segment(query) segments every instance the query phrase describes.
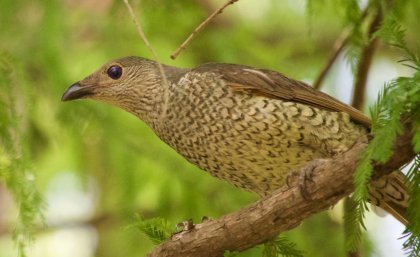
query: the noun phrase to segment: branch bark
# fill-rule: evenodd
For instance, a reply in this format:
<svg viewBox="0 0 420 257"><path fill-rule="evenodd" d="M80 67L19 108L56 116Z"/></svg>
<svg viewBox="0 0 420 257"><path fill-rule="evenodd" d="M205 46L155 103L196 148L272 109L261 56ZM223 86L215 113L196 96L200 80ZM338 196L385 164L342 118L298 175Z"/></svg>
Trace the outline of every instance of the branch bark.
<svg viewBox="0 0 420 257"><path fill-rule="evenodd" d="M314 166L312 179L313 183L307 184L307 190L312 199L306 200L301 194L298 181L293 182L290 187L286 186L278 190L272 195L265 197L245 208L215 220L196 225L193 229L176 234L170 239L155 248L147 257L171 257L180 256L187 257L192 256L212 257L223 256L224 250L241 251L267 241L279 233L296 227L307 217L324 210L335 204L342 198L350 194L353 190L353 173L357 166L358 160L360 155L367 145L366 140L361 139L347 152L329 160L317 161L307 164ZM376 176L384 175L398 168L409 161L415 156L411 146L411 134L408 125L404 135L397 139L396 144L397 150L387 163L379 166L375 166Z"/></svg>

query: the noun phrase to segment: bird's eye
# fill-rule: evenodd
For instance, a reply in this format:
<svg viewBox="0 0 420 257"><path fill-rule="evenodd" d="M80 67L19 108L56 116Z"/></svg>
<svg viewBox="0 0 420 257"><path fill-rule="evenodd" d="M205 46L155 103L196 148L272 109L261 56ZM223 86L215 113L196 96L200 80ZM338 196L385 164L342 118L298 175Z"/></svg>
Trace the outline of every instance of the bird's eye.
<svg viewBox="0 0 420 257"><path fill-rule="evenodd" d="M121 67L117 65L112 65L114 66L109 67L107 71L108 76L113 79L116 80L120 78L122 74L122 67Z"/></svg>

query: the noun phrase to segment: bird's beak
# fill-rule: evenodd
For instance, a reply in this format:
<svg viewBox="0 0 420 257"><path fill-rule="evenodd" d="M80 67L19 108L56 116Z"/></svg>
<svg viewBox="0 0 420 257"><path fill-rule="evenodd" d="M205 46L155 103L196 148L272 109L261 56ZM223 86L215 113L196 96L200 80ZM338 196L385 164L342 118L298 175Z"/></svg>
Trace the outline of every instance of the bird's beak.
<svg viewBox="0 0 420 257"><path fill-rule="evenodd" d="M63 101L69 101L83 98L93 94L92 89L92 87L88 86L83 86L79 83L81 82L76 82L67 89L63 95L61 99Z"/></svg>

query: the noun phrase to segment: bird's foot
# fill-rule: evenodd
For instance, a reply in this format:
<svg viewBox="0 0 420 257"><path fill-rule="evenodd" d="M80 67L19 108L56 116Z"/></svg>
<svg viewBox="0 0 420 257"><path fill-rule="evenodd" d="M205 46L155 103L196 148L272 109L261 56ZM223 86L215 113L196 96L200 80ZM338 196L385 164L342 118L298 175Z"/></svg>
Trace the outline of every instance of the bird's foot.
<svg viewBox="0 0 420 257"><path fill-rule="evenodd" d="M304 199L308 201L312 200L311 194L309 193L307 188L308 186L308 182L313 183L314 183L313 178L313 171L315 167L315 166L312 162L305 166L303 170L300 174L299 179L299 183L298 181L300 191Z"/></svg>
<svg viewBox="0 0 420 257"><path fill-rule="evenodd" d="M203 223L214 220L213 218L207 216L203 216L201 220L201 223Z"/></svg>
<svg viewBox="0 0 420 257"><path fill-rule="evenodd" d="M177 231L176 233L184 232L185 231L189 231L193 229L197 224L194 224L192 219L188 219L188 220L183 221L177 224L176 227ZM201 220L201 223L206 223L204 222L212 221L213 219L207 216L203 216Z"/></svg>
<svg viewBox="0 0 420 257"><path fill-rule="evenodd" d="M183 234L188 232L194 229L195 225L192 219L188 219L188 220L183 221L177 224L176 227L176 231L171 235L171 239L175 239L181 237Z"/></svg>
<svg viewBox="0 0 420 257"><path fill-rule="evenodd" d="M177 232L175 233L185 232L183 231L188 231L192 230L195 226L195 224L194 224L192 219L188 219L188 220L183 221L177 224L176 226Z"/></svg>
<svg viewBox="0 0 420 257"><path fill-rule="evenodd" d="M311 194L308 191L308 183L314 183L313 178L313 172L314 170L319 164L324 162L326 160L319 159L317 160L312 161L305 166L301 172L295 171L290 173L288 177L286 179L286 183L288 187L290 187L297 182L295 181L298 180L298 185L302 196L306 201L312 200Z"/></svg>

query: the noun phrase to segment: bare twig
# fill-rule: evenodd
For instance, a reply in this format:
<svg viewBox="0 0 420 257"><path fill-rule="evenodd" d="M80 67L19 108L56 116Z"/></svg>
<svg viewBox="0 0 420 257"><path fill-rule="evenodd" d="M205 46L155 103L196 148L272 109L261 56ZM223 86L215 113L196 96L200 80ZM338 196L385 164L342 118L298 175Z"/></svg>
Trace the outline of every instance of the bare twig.
<svg viewBox="0 0 420 257"><path fill-rule="evenodd" d="M371 63L373 59L373 56L378 44L378 38L375 38L369 42L363 49L361 55L357 68L357 75L355 83L352 104L356 109L362 109L365 101L366 88L366 84ZM380 8L378 8L377 13L369 27L368 34L368 39L371 39L373 34L377 31L383 18Z"/></svg>
<svg viewBox="0 0 420 257"><path fill-rule="evenodd" d="M362 140L345 153L339 155L332 159L314 164L312 182L306 186L311 199L307 200L302 196L298 181L291 183L290 187L286 186L276 191L270 195L245 208L215 220L196 225L193 229L175 235L170 239L155 248L147 257L175 257L179 256L188 257L192 256L211 257L221 257L226 250L235 251L242 251L264 242L281 232L294 228L309 216L326 209L338 202L343 197L351 193L353 189L353 173L357 166L357 161L368 143ZM412 150L410 129L407 125L406 133L397 139L396 147L400 147L383 167L375 167L376 174L383 175L396 169L413 158L415 154Z"/></svg>
<svg viewBox="0 0 420 257"><path fill-rule="evenodd" d="M335 61L344 48L348 42L350 34L350 29L345 29L340 35L338 39L334 42L333 50L330 55L326 64L318 76L313 85L314 88L318 90L320 89L325 78L332 66Z"/></svg>
<svg viewBox="0 0 420 257"><path fill-rule="evenodd" d="M348 43L351 35L354 29L354 28L346 27L334 43L332 51L325 65L318 76L313 85L314 88L318 90L320 89L325 78L335 61L339 55L343 50ZM359 23L363 22L367 16L367 15L369 8L366 8L361 15Z"/></svg>
<svg viewBox="0 0 420 257"><path fill-rule="evenodd" d="M172 58L170 59L176 59L176 58L182 50L186 48L191 41L192 41L196 34L200 31L212 21L217 15L221 14L226 7L233 4L239 0L229 0L214 12L205 20L197 27L194 30L190 35L176 50L170 57Z"/></svg>
<svg viewBox="0 0 420 257"><path fill-rule="evenodd" d="M129 0L123 0L127 8L128 9L132 19L135 24L137 30L140 37L143 41L148 49L150 50L157 64L162 77L163 82L165 87L164 94L164 103L163 107L161 111L161 119L160 119L163 123L165 117L169 99L169 85L162 65L158 56L156 52L145 35L141 25L128 1Z"/></svg>

